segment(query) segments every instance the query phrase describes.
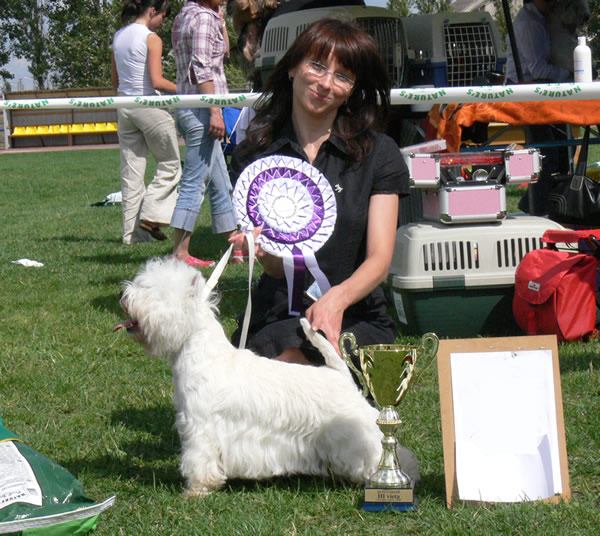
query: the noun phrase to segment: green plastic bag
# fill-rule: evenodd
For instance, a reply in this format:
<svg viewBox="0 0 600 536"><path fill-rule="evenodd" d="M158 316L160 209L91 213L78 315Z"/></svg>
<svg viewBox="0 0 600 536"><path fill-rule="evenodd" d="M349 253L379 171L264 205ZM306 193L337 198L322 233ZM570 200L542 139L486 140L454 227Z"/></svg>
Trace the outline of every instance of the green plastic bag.
<svg viewBox="0 0 600 536"><path fill-rule="evenodd" d="M85 495L82 484L70 472L29 447L17 436L5 428L0 417L0 534L7 534L27 536L59 536L82 535L96 528L98 515L114 503L114 496L101 503L96 503Z"/></svg>

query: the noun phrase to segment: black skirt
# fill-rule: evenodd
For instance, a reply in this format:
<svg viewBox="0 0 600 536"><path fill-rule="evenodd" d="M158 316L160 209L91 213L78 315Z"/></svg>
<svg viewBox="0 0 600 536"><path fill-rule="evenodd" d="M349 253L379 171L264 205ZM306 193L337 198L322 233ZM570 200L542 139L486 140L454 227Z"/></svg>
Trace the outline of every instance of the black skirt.
<svg viewBox="0 0 600 536"><path fill-rule="evenodd" d="M263 275L252 297L252 311L246 347L264 357L275 358L288 348L300 348L309 360L317 364L323 364L324 360L320 353L306 338L299 321L301 317L288 315L287 289L281 280ZM394 344L397 327L387 311L387 305L382 288L378 288L368 296L346 310L342 323L342 332L350 332L355 335L358 346L378 344ZM243 314L238 319L238 327L232 336L232 343L238 346L241 333ZM305 311L313 303L306 297L302 307ZM354 365L360 370L359 357L353 356Z"/></svg>

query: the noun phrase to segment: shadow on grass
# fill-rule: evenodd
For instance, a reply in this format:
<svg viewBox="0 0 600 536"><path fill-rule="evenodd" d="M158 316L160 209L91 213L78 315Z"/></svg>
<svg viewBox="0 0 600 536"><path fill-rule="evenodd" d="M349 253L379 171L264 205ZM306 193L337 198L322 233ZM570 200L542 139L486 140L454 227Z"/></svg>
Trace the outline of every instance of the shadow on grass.
<svg viewBox="0 0 600 536"><path fill-rule="evenodd" d="M90 302L93 307L100 310L122 316L123 312L120 305L120 298L121 282L117 283L119 284L115 283L115 293L107 296L100 296L93 299Z"/></svg>
<svg viewBox="0 0 600 536"><path fill-rule="evenodd" d="M133 453L152 449L157 452L162 447L153 442L136 441L120 446L128 455L120 456L107 454L97 458L87 458L79 460L71 460L60 464L76 476L82 472L91 473L98 477L111 479L117 481L130 480L144 486L156 487L158 485L170 486L174 485L178 488L182 488L184 484L179 469L179 459L176 455L177 451L172 453L173 460L169 462L152 463L148 460ZM164 455L161 459L168 457Z"/></svg>
<svg viewBox="0 0 600 536"><path fill-rule="evenodd" d="M251 493L253 492L262 493L268 490L273 490L279 492L289 492L318 493L327 492L337 488L358 487L352 484L342 482L336 479L328 477L321 477L298 475L277 477L264 480L256 480L233 479L228 481L225 488L228 492L235 493Z"/></svg>
<svg viewBox="0 0 600 536"><path fill-rule="evenodd" d="M441 500L445 501L446 492L445 491L445 478L443 474L428 474L423 476L421 481L416 485L415 492L416 496L422 498L429 497L430 499L438 501Z"/></svg>
<svg viewBox="0 0 600 536"><path fill-rule="evenodd" d="M114 412L110 420L111 425L117 429L124 427L132 431L131 435L139 438L129 441L122 441L116 439L110 443L116 446L116 454L106 454L94 459L71 460L62 464L76 475L81 471L90 472L102 477L134 480L140 484L154 486L158 483L166 485L176 484L178 488L184 485L179 470L180 447L178 435L174 427L174 411L171 405L158 405L146 408L129 408Z"/></svg>
<svg viewBox="0 0 600 536"><path fill-rule="evenodd" d="M106 454L95 459L71 460L61 464L76 475L82 472L93 473L100 477L133 480L139 485L155 487L160 485L183 491L184 483L179 471L180 453L179 439L173 425L174 417L172 406L157 405L149 408L130 408L115 412L111 415L111 424L116 427L123 426L135 433L151 434L151 438L116 443L119 452L115 454ZM240 479L234 479L227 482L224 492L237 494L248 493L283 492L316 494L338 489L355 488L360 491L356 506L360 508L363 498L362 487L334 477L326 477L294 475L257 481ZM417 486L416 493L419 499L430 498L437 502L445 502L445 485L444 476L439 474L430 474L424 476Z"/></svg>
<svg viewBox="0 0 600 536"><path fill-rule="evenodd" d="M589 371L592 369L600 368L600 357L597 352L596 348L585 347L585 351L576 352L576 355L560 356L559 361L559 365L561 374L571 372L580 372Z"/></svg>
<svg viewBox="0 0 600 536"><path fill-rule="evenodd" d="M177 433L174 427L174 410L172 405L157 405L145 408L129 408L113 412L110 421L112 425L122 425L129 429L154 435L161 442L178 444L178 438Z"/></svg>
<svg viewBox="0 0 600 536"><path fill-rule="evenodd" d="M126 253L93 255L87 256L78 256L82 261L94 264L115 265L119 265L136 264L140 266L150 258L164 256L168 254L167 252L157 254L138 250L134 252L130 250Z"/></svg>
<svg viewBox="0 0 600 536"><path fill-rule="evenodd" d="M260 493L270 489L280 492L325 493L331 490L353 488L359 492L355 506L360 509L364 500L363 486L344 481L336 478L297 475L285 477L276 477L271 479L258 481L236 479L227 482L227 490L233 493L256 492ZM418 500L428 498L433 501L445 503L445 483L443 475L427 475L416 485L415 494Z"/></svg>
<svg viewBox="0 0 600 536"><path fill-rule="evenodd" d="M89 236L81 235L65 235L67 236L53 237L49 238L49 240L71 243L81 244L83 242L100 242L106 244L122 244L121 238L117 237L109 239L104 238L90 235Z"/></svg>

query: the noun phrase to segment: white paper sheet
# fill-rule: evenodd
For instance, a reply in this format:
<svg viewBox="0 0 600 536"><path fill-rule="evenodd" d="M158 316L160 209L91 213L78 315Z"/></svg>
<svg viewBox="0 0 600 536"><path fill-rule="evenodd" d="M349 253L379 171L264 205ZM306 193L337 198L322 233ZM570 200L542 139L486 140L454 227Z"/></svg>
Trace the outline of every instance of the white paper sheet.
<svg viewBox="0 0 600 536"><path fill-rule="evenodd" d="M547 498L562 492L551 349L513 352L456 353L450 355L455 427L457 484L460 499L496 502L514 502Z"/></svg>

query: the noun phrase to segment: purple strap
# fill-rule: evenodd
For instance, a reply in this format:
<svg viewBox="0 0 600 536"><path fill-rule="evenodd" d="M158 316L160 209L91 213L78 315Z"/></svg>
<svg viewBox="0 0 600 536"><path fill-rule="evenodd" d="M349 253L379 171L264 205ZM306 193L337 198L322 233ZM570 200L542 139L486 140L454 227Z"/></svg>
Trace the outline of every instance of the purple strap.
<svg viewBox="0 0 600 536"><path fill-rule="evenodd" d="M300 249L296 246L292 247L292 252L294 263L294 267L292 287L292 293L290 307L290 314L299 314L301 310L303 298L303 290L305 275L305 266L304 257Z"/></svg>

